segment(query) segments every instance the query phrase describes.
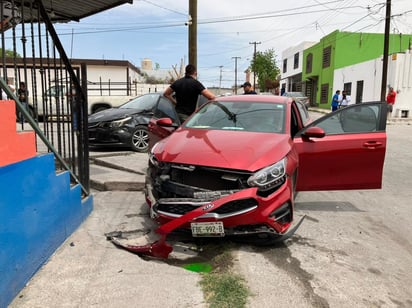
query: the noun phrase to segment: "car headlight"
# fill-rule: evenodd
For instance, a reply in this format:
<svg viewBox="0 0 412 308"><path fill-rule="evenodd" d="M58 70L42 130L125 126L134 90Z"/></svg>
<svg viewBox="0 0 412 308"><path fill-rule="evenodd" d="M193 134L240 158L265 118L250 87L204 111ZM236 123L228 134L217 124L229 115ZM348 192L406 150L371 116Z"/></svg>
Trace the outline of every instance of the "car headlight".
<svg viewBox="0 0 412 308"><path fill-rule="evenodd" d="M149 153L149 160L151 164L157 167L158 167L159 163L156 157L153 152L153 148L154 149L156 145L151 149L151 151Z"/></svg>
<svg viewBox="0 0 412 308"><path fill-rule="evenodd" d="M261 190L266 190L278 185L278 184L282 182L286 172L286 167L287 159L286 157L278 162L270 166L264 168L258 171L251 176L247 181L248 185L252 187L257 187Z"/></svg>
<svg viewBox="0 0 412 308"><path fill-rule="evenodd" d="M129 122L129 121L133 118L129 116L129 117L124 118L119 120L117 120L110 122L102 122L101 127L106 127L115 128L120 127Z"/></svg>

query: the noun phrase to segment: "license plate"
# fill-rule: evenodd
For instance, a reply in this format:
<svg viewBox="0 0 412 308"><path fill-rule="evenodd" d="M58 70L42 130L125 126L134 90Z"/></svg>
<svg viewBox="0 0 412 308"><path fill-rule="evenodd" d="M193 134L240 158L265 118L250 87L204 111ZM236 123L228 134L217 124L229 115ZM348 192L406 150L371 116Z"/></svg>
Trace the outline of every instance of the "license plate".
<svg viewBox="0 0 412 308"><path fill-rule="evenodd" d="M191 223L191 229L193 238L194 237L223 237L224 235L224 227L222 222L201 222L199 223Z"/></svg>

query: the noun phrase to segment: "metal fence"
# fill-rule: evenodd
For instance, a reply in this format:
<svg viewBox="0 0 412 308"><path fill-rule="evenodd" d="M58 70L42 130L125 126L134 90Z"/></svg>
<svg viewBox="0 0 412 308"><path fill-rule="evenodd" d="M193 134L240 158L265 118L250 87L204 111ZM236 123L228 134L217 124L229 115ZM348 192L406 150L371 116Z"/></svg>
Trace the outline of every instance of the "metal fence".
<svg viewBox="0 0 412 308"><path fill-rule="evenodd" d="M80 184L84 195L89 195L89 162L87 122L87 75L85 66L73 69L51 21L41 1L30 2L29 6L19 5L24 2L0 0L0 10L1 22L0 26L1 52L0 87L4 95L16 101L16 119L22 130L29 128L34 130L42 145L37 145L39 154L45 148L50 152L54 153L56 160L56 173L66 169L71 173L71 182ZM58 90L64 88L68 91Z"/></svg>

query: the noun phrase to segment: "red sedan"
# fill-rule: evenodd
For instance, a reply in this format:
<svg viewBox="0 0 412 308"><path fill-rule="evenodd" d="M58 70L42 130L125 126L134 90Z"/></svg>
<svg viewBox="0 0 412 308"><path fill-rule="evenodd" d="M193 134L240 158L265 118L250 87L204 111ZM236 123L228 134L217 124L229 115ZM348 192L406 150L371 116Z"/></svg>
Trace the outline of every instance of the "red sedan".
<svg viewBox="0 0 412 308"><path fill-rule="evenodd" d="M185 230L195 237L231 236L252 237L256 244L271 244L286 239L295 231L298 224L292 227L294 215L294 194L298 191L357 189L379 189L381 185L386 146L386 104L381 102L364 103L350 106L311 121L304 105L290 98L278 96L243 95L220 97L202 106L181 125L170 118L152 118L149 124L149 137L150 141L161 140L151 147L145 193L152 217L162 225L159 232L164 234L176 229Z"/></svg>

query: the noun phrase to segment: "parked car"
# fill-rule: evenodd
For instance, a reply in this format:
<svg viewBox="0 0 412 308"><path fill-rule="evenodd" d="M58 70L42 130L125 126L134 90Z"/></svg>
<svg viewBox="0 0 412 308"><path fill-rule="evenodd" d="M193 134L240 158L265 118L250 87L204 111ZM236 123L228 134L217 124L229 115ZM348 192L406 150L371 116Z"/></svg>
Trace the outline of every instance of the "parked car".
<svg viewBox="0 0 412 308"><path fill-rule="evenodd" d="M155 113L159 116L172 118L176 117L178 119L176 112L171 102L160 93L152 93L140 96L129 101L116 108L111 108L92 114L88 118L88 123L89 143L91 146L108 147L118 146L131 148L133 151L142 152L146 152L148 148L148 133L147 126L150 119Z"/></svg>
<svg viewBox="0 0 412 308"><path fill-rule="evenodd" d="M364 103L347 107L312 121L305 107L298 101L280 96L248 95L238 95L217 98L203 105L180 126L173 118L154 114L148 125L150 140L159 140L150 150L145 192L146 200L150 208L151 217L161 224L157 233L164 235L178 228L194 237L221 237L226 236L240 238L262 245L269 245L290 237L300 223L294 223L294 198L297 191L364 189L381 189L383 167L386 148L386 104L382 102ZM163 240L157 245L165 256L172 250Z"/></svg>
<svg viewBox="0 0 412 308"><path fill-rule="evenodd" d="M309 108L310 106L310 100L304 93L300 92L286 92L282 95L284 96L293 98L298 101L305 105L306 108Z"/></svg>

